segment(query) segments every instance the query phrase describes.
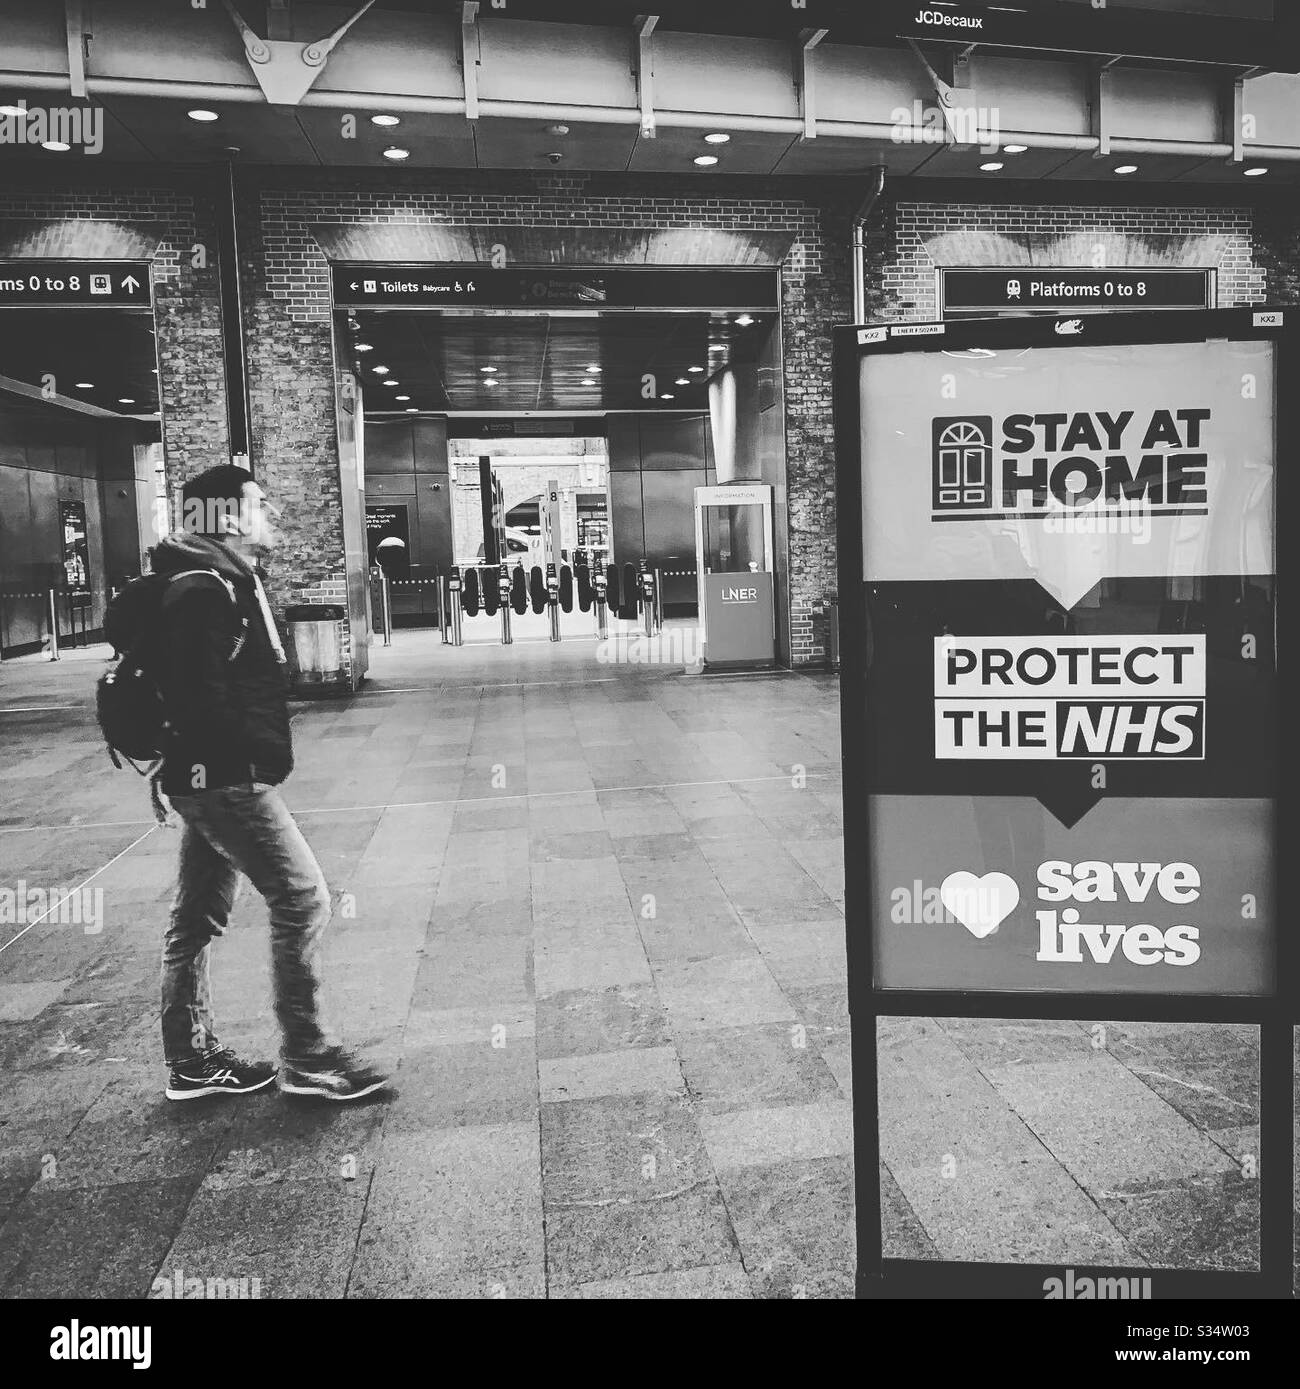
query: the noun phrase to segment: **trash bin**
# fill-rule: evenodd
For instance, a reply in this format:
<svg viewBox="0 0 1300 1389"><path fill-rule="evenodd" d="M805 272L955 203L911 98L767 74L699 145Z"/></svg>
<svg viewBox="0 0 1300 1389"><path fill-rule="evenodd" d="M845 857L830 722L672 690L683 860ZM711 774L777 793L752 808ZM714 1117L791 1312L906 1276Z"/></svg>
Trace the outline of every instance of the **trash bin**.
<svg viewBox="0 0 1300 1389"><path fill-rule="evenodd" d="M292 606L286 609L285 618L292 640L296 668L293 677L294 694L306 697L348 692L349 686L341 663L337 624L345 615L342 605L326 604Z"/></svg>
<svg viewBox="0 0 1300 1389"><path fill-rule="evenodd" d="M838 671L840 667L839 610L838 595L828 597L824 602L824 610L827 625L826 640L826 652L827 668L831 671Z"/></svg>

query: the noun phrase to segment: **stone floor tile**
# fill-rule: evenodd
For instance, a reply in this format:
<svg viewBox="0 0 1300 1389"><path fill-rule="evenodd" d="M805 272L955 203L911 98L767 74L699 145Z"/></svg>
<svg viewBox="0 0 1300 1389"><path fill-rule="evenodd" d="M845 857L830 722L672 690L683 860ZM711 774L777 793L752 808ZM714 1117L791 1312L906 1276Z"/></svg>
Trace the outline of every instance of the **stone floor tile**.
<svg viewBox="0 0 1300 1389"><path fill-rule="evenodd" d="M735 1167L757 1166L782 1161L850 1155L852 1151L852 1107L842 1099L834 1098L806 1103L702 1115L700 1123L710 1157L718 1171Z"/></svg>
<svg viewBox="0 0 1300 1389"><path fill-rule="evenodd" d="M116 1185L54 1189L40 1183L12 1211L0 1231L0 1298L80 1298L92 1292L95 1297L137 1299L146 1296L183 1219L198 1178L194 1176Z"/></svg>
<svg viewBox="0 0 1300 1389"><path fill-rule="evenodd" d="M690 1095L710 1113L755 1109L786 1104L807 1104L836 1094L836 1083L821 1054L810 1044L801 1023L775 1023L706 1031L682 1031L676 1039Z"/></svg>
<svg viewBox="0 0 1300 1389"><path fill-rule="evenodd" d="M177 1273L187 1278L248 1280L249 1294L264 1298L340 1298L345 1292L365 1205L366 1184L336 1178L242 1184L221 1189L201 1188L192 1201L180 1230L155 1275L175 1287ZM162 1286L153 1295L165 1296Z"/></svg>
<svg viewBox="0 0 1300 1389"><path fill-rule="evenodd" d="M669 1041L666 1013L652 984L629 984L600 989L563 990L538 1000L536 1008L537 1056L548 1059L621 1051L632 1047L661 1047Z"/></svg>
<svg viewBox="0 0 1300 1389"><path fill-rule="evenodd" d="M656 983L675 1031L710 1030L724 1027L797 1020L796 1012L762 961L756 957L750 959L714 958L664 966L656 971Z"/></svg>
<svg viewBox="0 0 1300 1389"><path fill-rule="evenodd" d="M755 1296L764 1298L844 1298L854 1296L854 1202L851 1158L832 1155L733 1168L721 1174L722 1187Z"/></svg>
<svg viewBox="0 0 1300 1389"><path fill-rule="evenodd" d="M644 1093L655 1094L681 1094L685 1089L681 1066L676 1049L671 1046L635 1048L539 1061L540 1096L542 1103Z"/></svg>
<svg viewBox="0 0 1300 1389"><path fill-rule="evenodd" d="M749 1279L741 1262L732 1262L688 1269L677 1269L628 1277L618 1277L564 1288L555 1295L561 1299L608 1300L750 1299L753 1295Z"/></svg>

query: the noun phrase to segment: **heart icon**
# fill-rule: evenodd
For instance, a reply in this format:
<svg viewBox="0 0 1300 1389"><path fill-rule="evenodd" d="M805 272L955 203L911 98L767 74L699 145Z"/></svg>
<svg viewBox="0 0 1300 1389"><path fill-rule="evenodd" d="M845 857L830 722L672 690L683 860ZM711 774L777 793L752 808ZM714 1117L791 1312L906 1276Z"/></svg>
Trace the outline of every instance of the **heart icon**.
<svg viewBox="0 0 1300 1389"><path fill-rule="evenodd" d="M1019 903L1019 890L1015 880L1002 872L991 872L979 877L967 871L958 871L948 875L939 887L940 900L947 911L978 939L982 939L994 932Z"/></svg>

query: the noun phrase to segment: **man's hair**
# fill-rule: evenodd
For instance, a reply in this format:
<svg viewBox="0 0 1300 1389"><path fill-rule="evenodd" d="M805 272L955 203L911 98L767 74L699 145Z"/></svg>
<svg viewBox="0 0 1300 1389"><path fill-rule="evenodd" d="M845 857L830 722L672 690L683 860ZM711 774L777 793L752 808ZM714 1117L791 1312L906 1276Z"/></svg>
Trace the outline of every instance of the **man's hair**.
<svg viewBox="0 0 1300 1389"><path fill-rule="evenodd" d="M233 464L225 464L209 469L186 482L182 487L181 528L189 533L214 537L224 534L221 523L223 516L239 521L244 500L244 487L254 481L252 472Z"/></svg>

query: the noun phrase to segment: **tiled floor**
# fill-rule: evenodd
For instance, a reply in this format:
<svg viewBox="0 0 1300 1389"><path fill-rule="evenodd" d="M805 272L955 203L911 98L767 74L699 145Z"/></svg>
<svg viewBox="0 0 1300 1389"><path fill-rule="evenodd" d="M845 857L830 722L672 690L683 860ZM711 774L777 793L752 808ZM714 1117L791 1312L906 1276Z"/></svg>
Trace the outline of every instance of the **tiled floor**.
<svg viewBox="0 0 1300 1389"><path fill-rule="evenodd" d="M7 663L0 671L0 881L103 892L103 925L0 925L0 1295L147 1295L155 1277L256 1278L260 1296L814 1297L851 1295L854 1263L849 1028L845 991L837 690L827 675L691 679L672 667L597 661L590 641L448 648L426 634L399 633L358 697L298 709L298 768L286 791L336 893L326 957L329 1006L340 1029L395 1071L397 1098L345 1112L266 1095L177 1107L163 1101L155 1000L158 939L174 872L176 831L152 828L143 785L105 759L89 709L95 661ZM1258 1187L1242 1171L1258 1135L1253 1038L1244 1030L1111 1025L1103 1047L1088 1022L1037 1025L921 1019L881 1024L882 1196L889 1253L922 1257L1247 1267L1255 1255ZM214 983L223 1041L271 1055L265 910L250 892L215 952Z"/></svg>

